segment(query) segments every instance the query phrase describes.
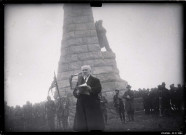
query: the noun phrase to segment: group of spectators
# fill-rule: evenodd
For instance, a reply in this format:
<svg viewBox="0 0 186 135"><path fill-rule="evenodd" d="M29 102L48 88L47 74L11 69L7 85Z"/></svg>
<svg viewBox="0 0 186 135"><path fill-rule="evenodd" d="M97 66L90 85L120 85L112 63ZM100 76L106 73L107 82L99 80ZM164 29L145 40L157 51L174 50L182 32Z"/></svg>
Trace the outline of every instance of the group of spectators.
<svg viewBox="0 0 186 135"><path fill-rule="evenodd" d="M28 101L22 107L18 105L15 107L9 107L5 101L5 127L6 131L56 131L56 129L61 129L65 130L68 129L68 120L70 109L69 111L70 101L68 97L59 98L54 101L48 96L46 101L38 103L33 104ZM172 113L177 113L182 112L184 105L184 90L185 86L178 84L176 88L172 83L169 89L165 88L166 84L163 82L162 84L157 86L157 88L146 89L130 90L130 86L128 91L126 91L122 97L119 97L119 90L115 90L116 93L113 98L113 105L116 112L123 124L126 123L126 115L128 117L127 121L134 121L134 104L133 102L135 98L142 98L145 112L145 114L156 114L162 116L168 116ZM102 111L103 112L105 124L107 124L108 118L107 114L108 112L108 102L106 98L101 94L100 98Z"/></svg>
<svg viewBox="0 0 186 135"><path fill-rule="evenodd" d="M161 116L168 116L172 113L182 112L184 105L184 85L182 85L178 84L176 88L174 85L175 84L171 84L169 89L165 88L166 84L163 82L162 84L157 86L157 88L153 88L145 90L141 95L143 98L144 107L146 115L147 114L158 114Z"/></svg>
<svg viewBox="0 0 186 135"><path fill-rule="evenodd" d="M166 84L163 82L162 84L157 86L157 88L146 89L130 90L130 86L124 94L125 95L119 96L119 90L115 90L115 94L113 97L113 103L115 110L116 113L120 119L123 124L130 121L134 121L134 115L135 107L134 100L138 98L140 98L144 101L141 103L143 103L145 114L153 114L161 116L170 116L171 114L182 113L184 109L184 90L185 86L180 84L178 84L176 88L174 85L175 84L171 84L169 89L165 88ZM105 119L105 123L107 123L107 119L108 102L104 96L102 96L101 101L102 108L104 117ZM131 98L126 98L129 96Z"/></svg>
<svg viewBox="0 0 186 135"><path fill-rule="evenodd" d="M46 101L45 101L38 103L33 104L28 101L22 106L16 105L15 107L11 106L11 107L7 105L6 101L5 104L5 130L10 132L19 131L56 131L57 129L61 129L66 130L68 127L69 106L69 101L67 97L65 98L59 98L55 101L51 100L52 99L48 96Z"/></svg>

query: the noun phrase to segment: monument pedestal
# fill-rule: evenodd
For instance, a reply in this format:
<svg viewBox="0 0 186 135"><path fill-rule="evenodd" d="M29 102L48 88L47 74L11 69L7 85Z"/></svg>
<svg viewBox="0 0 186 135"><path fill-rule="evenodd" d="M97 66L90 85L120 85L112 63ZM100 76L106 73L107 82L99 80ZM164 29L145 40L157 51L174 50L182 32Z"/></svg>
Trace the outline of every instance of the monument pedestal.
<svg viewBox="0 0 186 135"><path fill-rule="evenodd" d="M94 20L93 16L92 9L89 4L64 4L64 13L63 34L61 48L61 54L60 59L58 65L58 71L57 75L58 85L60 92L60 96L66 96L67 94L72 95L73 89L72 91L70 87L69 78L71 75L79 73L82 65L90 65L92 69L92 75L100 79L102 87L102 93L110 102L113 98L114 93L115 94L114 90L117 89L121 90L126 88L127 82L121 79L119 75L119 71L116 64L115 55L112 51L108 51L102 52L98 38ZM72 82L74 88L75 87L77 79Z"/></svg>

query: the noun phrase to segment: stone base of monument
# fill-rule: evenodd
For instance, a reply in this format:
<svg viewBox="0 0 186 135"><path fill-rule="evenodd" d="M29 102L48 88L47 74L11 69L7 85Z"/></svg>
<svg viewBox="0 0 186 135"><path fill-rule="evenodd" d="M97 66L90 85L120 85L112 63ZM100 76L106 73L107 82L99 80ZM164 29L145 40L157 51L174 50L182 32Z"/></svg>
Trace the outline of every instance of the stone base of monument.
<svg viewBox="0 0 186 135"><path fill-rule="evenodd" d="M77 77L74 77L72 81L72 88L71 90L69 79L71 76L81 72L81 65L90 65L92 69L92 75L100 79L102 87L102 93L110 103L112 101L115 93L115 89L121 90L122 95L125 90L127 85L126 81L121 79L119 73L117 66L115 53L110 49L112 48L109 44L106 35L106 29L102 25L102 21L94 21L92 9L89 4L64 4L64 13L63 32L63 36L61 44L61 54L60 59L58 65L58 71L57 76L58 86L60 93L60 97L67 96L70 98L72 106L77 102L72 93L76 85L77 81ZM107 51L100 51L104 47ZM55 97L58 96L56 92Z"/></svg>

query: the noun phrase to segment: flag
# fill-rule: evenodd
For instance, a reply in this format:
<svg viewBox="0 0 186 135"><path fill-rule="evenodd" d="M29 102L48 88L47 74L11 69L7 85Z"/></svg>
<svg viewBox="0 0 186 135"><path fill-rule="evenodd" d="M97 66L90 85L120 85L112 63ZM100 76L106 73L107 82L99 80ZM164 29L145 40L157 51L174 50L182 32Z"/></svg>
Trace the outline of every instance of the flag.
<svg viewBox="0 0 186 135"><path fill-rule="evenodd" d="M49 93L49 92L51 89L56 87L57 93L58 91L58 96L60 97L58 86L57 81L57 79L54 71L54 79L50 87L49 88L48 95Z"/></svg>
<svg viewBox="0 0 186 135"><path fill-rule="evenodd" d="M56 87L56 80L54 79L50 87L48 88L51 89L53 88Z"/></svg>

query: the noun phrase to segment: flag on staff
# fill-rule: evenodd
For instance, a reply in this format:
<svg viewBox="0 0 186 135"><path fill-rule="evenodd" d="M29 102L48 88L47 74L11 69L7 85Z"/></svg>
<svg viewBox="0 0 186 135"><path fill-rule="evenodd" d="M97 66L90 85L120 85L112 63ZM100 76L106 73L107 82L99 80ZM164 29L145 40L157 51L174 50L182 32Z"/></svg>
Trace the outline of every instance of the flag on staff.
<svg viewBox="0 0 186 135"><path fill-rule="evenodd" d="M58 86L57 81L57 79L54 71L54 79L50 87L49 88L48 95L49 93L49 92L52 88L56 87L57 93L58 91L58 96L60 97Z"/></svg>
<svg viewBox="0 0 186 135"><path fill-rule="evenodd" d="M57 83L54 75L54 79L50 87L49 86L49 90L55 87L56 87Z"/></svg>

